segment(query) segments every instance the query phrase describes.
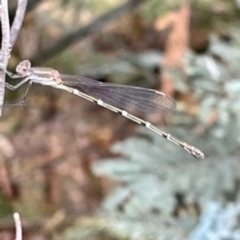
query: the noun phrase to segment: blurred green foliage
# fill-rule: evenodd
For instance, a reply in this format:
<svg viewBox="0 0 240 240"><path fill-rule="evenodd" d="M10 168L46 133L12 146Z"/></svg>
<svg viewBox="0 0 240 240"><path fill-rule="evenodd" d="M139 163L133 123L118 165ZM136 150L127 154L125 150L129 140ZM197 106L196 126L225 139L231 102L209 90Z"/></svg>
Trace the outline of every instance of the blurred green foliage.
<svg viewBox="0 0 240 240"><path fill-rule="evenodd" d="M93 171L98 175L103 175L122 183L119 187L112 191L102 204L100 215L111 223L110 227L123 233L131 239L186 239L197 222L199 211L206 206L210 201L223 199L231 202L235 200L238 188L239 171L240 163L236 155L239 151L240 145L238 130L240 129L240 77L239 70L240 60L239 41L240 33L235 30L233 34L229 33L229 41L214 34L211 38L208 51L204 54L199 55L189 51L185 59L187 78L178 79L180 86L185 84L185 89L193 91L199 102L199 113L195 124L204 126L202 133L198 136L189 125L178 125L165 129L169 132L186 141L196 145L205 152L206 159L199 162L194 160L181 149L144 129L139 129L137 135L126 140L113 145L112 151L117 154L121 154L122 158L114 159L106 159L93 165ZM213 111L217 111L218 117L210 127L206 124ZM177 215L176 208L182 208ZM192 116L184 116L190 118Z"/></svg>

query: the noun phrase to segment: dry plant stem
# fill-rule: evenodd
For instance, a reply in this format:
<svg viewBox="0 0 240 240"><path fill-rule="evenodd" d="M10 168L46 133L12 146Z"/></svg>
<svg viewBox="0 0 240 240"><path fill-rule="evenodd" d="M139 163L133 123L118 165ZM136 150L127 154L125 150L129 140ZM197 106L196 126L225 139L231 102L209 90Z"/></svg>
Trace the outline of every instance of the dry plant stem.
<svg viewBox="0 0 240 240"><path fill-rule="evenodd" d="M21 221L19 213L17 213L17 212L13 214L13 217L15 222L16 236L15 240L22 240L22 228Z"/></svg>
<svg viewBox="0 0 240 240"><path fill-rule="evenodd" d="M14 21L11 31L11 37L10 34L10 27L8 9L8 0L2 0L1 3L1 16L2 36L2 40L1 47L2 45L0 56L0 106L3 105L5 88L5 71L7 67L10 56L11 49L15 42L19 31L21 27L25 12L27 3L27 0L19 0L15 18ZM0 109L0 117L2 114L2 109Z"/></svg>
<svg viewBox="0 0 240 240"><path fill-rule="evenodd" d="M10 37L10 42L12 46L14 45L17 38L19 32L22 25L22 24L24 17L27 5L28 0L19 0L18 3L18 5L15 16L14 21L11 28Z"/></svg>
<svg viewBox="0 0 240 240"><path fill-rule="evenodd" d="M89 24L85 27L81 28L70 34L64 37L60 40L54 45L46 49L40 54L30 59L30 63L31 62L36 65L40 63L49 59L59 53L77 40L79 40L78 41L87 37L91 34L96 31L96 32L100 30L105 24L114 19L115 19L125 12L128 12L134 9L146 0L128 0L127 2L120 6L102 15L94 20Z"/></svg>
<svg viewBox="0 0 240 240"><path fill-rule="evenodd" d="M0 105L3 105L5 89L5 71L7 67L8 61L10 54L10 48L11 50L10 41L10 33L8 9L8 0L1 0L1 10L0 8L1 13L1 17L2 37L1 47L0 58ZM2 114L2 109L0 109L0 117Z"/></svg>

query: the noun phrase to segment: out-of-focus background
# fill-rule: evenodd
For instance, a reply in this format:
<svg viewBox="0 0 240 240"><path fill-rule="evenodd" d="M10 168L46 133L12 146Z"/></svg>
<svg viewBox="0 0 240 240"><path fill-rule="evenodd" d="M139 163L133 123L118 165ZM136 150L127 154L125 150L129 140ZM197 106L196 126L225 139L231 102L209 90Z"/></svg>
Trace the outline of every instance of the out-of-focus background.
<svg viewBox="0 0 240 240"><path fill-rule="evenodd" d="M160 90L172 96L177 101L177 110L172 113L136 114L174 136L199 148L205 153L205 159L197 160L181 148L120 116L68 93L40 85L34 85L26 107L4 108L0 124L0 239L14 239L14 226L12 213L17 211L21 215L25 240L65 239L114 240L175 240L240 239L239 217L240 213L240 160L240 26L240 0L171 1L149 0L80 0L29 0L26 16L10 61L9 70L14 71L16 65L23 59L28 59L36 66L52 67L63 73L89 77L100 81L145 87ZM16 92L6 91L5 103L17 102L24 95L26 85ZM13 19L17 1L9 1L11 19ZM12 83L18 81L7 79Z"/></svg>

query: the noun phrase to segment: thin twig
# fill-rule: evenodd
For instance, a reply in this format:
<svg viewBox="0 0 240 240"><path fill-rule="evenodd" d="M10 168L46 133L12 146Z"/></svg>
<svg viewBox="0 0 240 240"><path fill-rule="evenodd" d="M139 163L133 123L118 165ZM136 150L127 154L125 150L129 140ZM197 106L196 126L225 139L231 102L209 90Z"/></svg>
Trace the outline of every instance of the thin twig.
<svg viewBox="0 0 240 240"><path fill-rule="evenodd" d="M17 212L13 214L14 222L15 222L16 236L15 240L22 240L22 228L21 221L19 213L17 213Z"/></svg>
<svg viewBox="0 0 240 240"><path fill-rule="evenodd" d="M1 3L1 16L2 36L1 48L0 57L0 105L3 105L5 89L5 71L7 67L8 61L10 54L11 47L10 42L10 27L9 23L8 6L8 0L2 0ZM0 109L0 117L2 114L2 109Z"/></svg>
<svg viewBox="0 0 240 240"><path fill-rule="evenodd" d="M11 37L10 34L10 26L9 22L8 5L8 0L2 0L1 3L1 17L2 35L2 39L0 57L0 106L2 106L4 101L5 85L5 71L7 67L10 56L11 49L15 42L19 31L21 27L25 12L27 3L27 0L20 0L18 1L18 5L15 17L11 31ZM2 114L2 108L0 108L0 117Z"/></svg>
<svg viewBox="0 0 240 240"><path fill-rule="evenodd" d="M18 3L18 5L15 16L11 29L10 36L10 42L12 46L14 45L17 38L19 32L22 25L22 24L24 17L26 9L27 3L29 1L25 0L19 0Z"/></svg>
<svg viewBox="0 0 240 240"><path fill-rule="evenodd" d="M139 5L145 1L146 0L129 0L120 6L102 15L96 19L86 26L77 30L74 32L64 37L55 44L52 46L44 50L39 54L31 59L30 60L32 63L36 65L51 58L76 41L85 38L91 34L96 31L99 31L104 25L105 24L114 19L115 19L125 12L130 11L134 9Z"/></svg>

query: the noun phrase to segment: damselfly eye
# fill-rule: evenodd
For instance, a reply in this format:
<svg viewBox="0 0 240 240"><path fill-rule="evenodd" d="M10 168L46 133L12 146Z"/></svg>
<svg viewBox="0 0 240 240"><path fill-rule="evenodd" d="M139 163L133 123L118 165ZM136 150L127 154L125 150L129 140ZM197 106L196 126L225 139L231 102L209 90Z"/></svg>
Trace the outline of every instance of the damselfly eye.
<svg viewBox="0 0 240 240"><path fill-rule="evenodd" d="M27 76L25 75L28 74L28 70L29 71L31 67L31 63L27 60L25 60L21 62L17 65L16 70L16 72L23 76Z"/></svg>

